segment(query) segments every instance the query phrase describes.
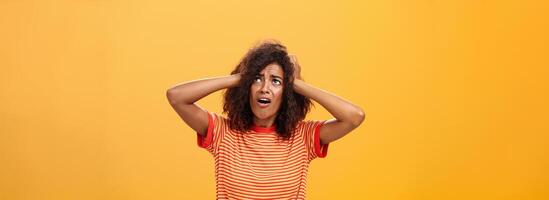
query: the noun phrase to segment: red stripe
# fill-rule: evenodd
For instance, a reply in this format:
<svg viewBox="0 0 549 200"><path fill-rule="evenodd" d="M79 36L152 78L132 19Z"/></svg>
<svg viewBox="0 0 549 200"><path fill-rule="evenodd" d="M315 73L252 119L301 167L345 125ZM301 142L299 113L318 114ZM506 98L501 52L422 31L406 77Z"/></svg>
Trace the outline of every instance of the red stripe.
<svg viewBox="0 0 549 200"><path fill-rule="evenodd" d="M227 119L214 113L208 113L208 130L205 137L198 136L198 144L209 151L214 156L215 162L216 188L216 195L218 199L234 198L239 199L278 199L282 198L301 199L305 198L307 175L310 162L313 158L326 156L328 144L320 145L319 131L324 121L304 121L299 123L293 136L288 140L281 140L276 133L264 133L258 134L259 128L245 133L239 133L229 129Z"/></svg>

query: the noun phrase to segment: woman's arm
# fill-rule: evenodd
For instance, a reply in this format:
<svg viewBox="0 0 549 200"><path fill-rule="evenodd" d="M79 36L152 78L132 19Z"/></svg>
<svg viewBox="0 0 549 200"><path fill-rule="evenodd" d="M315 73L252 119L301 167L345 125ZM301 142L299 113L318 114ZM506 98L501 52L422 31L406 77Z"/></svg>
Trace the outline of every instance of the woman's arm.
<svg viewBox="0 0 549 200"><path fill-rule="evenodd" d="M196 80L178 84L167 90L166 95L170 104L186 124L200 134L205 135L208 125L208 118L207 111L196 104L195 102L208 95L218 90L237 86L240 80L240 74L234 74L234 75Z"/></svg>
<svg viewBox="0 0 549 200"><path fill-rule="evenodd" d="M294 90L298 93L316 101L326 109L335 119L328 120L320 129L320 139L322 144L326 144L334 141L344 136L351 131L359 126L363 121L365 117L364 111L359 107L348 101L333 94L306 83L300 78L300 67L295 56L291 56L294 64L296 77L294 81Z"/></svg>

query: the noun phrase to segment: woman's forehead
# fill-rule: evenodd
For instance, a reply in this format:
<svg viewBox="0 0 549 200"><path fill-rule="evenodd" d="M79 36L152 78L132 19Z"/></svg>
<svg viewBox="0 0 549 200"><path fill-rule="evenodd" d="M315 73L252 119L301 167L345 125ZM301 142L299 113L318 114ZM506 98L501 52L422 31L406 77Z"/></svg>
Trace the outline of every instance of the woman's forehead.
<svg viewBox="0 0 549 200"><path fill-rule="evenodd" d="M265 74L273 75L281 77L283 77L284 73L284 72L280 66L276 63L273 63L268 65L259 73L262 75L267 75Z"/></svg>

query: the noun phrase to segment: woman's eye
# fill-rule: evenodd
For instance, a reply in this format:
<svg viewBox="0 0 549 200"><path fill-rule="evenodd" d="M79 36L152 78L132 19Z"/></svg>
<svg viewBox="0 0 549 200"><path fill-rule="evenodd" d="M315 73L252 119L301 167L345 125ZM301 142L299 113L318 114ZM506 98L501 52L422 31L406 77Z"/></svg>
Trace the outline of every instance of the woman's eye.
<svg viewBox="0 0 549 200"><path fill-rule="evenodd" d="M255 78L254 81L255 82L261 82L261 78L257 77L259 78Z"/></svg>
<svg viewBox="0 0 549 200"><path fill-rule="evenodd" d="M276 79L274 79L273 82L274 84L279 85L281 84L281 81Z"/></svg>

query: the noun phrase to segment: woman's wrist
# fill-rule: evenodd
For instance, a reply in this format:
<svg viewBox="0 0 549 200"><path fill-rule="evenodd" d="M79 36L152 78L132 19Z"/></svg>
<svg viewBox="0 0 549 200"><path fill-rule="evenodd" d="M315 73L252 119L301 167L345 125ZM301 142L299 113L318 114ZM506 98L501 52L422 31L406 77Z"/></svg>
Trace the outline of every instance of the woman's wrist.
<svg viewBox="0 0 549 200"><path fill-rule="evenodd" d="M305 82L303 80L299 79L294 79L293 83L293 87L294 91L302 95L304 95L303 93L303 89Z"/></svg>
<svg viewBox="0 0 549 200"><path fill-rule="evenodd" d="M235 74L233 74L228 76L229 80L230 83L228 87L230 88L235 87L240 83L241 78L241 74L239 73Z"/></svg>

